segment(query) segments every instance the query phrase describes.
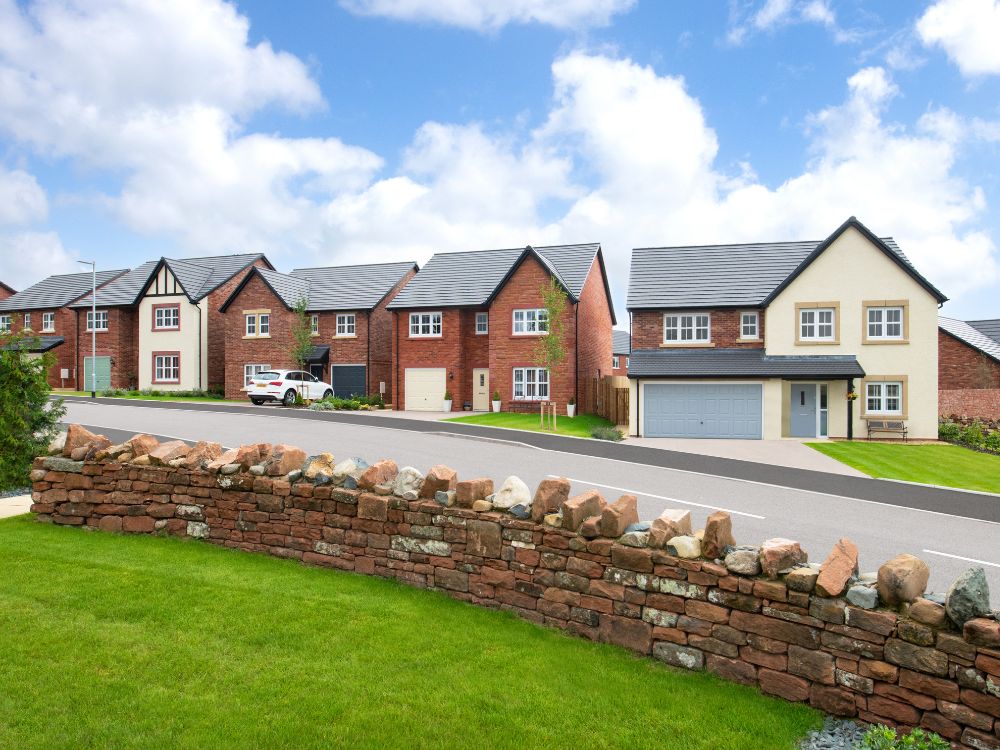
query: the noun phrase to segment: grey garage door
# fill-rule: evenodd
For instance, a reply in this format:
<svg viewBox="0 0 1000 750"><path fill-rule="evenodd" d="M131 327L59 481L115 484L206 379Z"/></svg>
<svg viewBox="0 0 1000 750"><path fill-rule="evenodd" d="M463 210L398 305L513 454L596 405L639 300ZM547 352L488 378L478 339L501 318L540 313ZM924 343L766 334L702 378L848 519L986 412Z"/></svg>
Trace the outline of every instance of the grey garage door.
<svg viewBox="0 0 1000 750"><path fill-rule="evenodd" d="M644 435L648 437L708 438L757 439L762 438L762 386L758 384L644 384Z"/></svg>
<svg viewBox="0 0 1000 750"><path fill-rule="evenodd" d="M335 396L339 398L349 398L353 396L360 396L367 395L366 388L366 367L362 365L331 365L331 384Z"/></svg>

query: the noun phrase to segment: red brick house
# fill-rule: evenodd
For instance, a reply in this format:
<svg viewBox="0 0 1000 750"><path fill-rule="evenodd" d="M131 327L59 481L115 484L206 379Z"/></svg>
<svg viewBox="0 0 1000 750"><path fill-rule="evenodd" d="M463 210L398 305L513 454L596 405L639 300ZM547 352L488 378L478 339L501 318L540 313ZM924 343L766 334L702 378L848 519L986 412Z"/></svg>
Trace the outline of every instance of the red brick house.
<svg viewBox="0 0 1000 750"><path fill-rule="evenodd" d="M989 320L961 321L940 316L938 329L939 393L939 411L942 416L956 416L1000 419L1000 319Z"/></svg>
<svg viewBox="0 0 1000 750"><path fill-rule="evenodd" d="M617 376L627 376L627 371L629 364L631 349L631 335L628 331L614 330L612 333L613 353L611 374Z"/></svg>
<svg viewBox="0 0 1000 750"><path fill-rule="evenodd" d="M445 390L453 394L452 410L489 410L493 392L498 392L504 409L526 408L526 402L555 401L563 414L570 397L579 401L589 378L609 374L612 361L612 327L616 320L599 243L436 254L389 306L395 315L395 351L394 375L397 407L413 410L441 411ZM568 295L565 326L568 356L556 373L537 366L534 354L538 336L545 335L547 328L541 290L554 278Z"/></svg>
<svg viewBox="0 0 1000 750"><path fill-rule="evenodd" d="M16 294L16 290L1 281L0 282L0 301L4 300L15 294Z"/></svg>
<svg viewBox="0 0 1000 750"><path fill-rule="evenodd" d="M84 387L83 371L77 368L77 354L80 343L77 333L77 313L71 305L91 292L94 279L90 271L49 277L0 301L0 333L26 331L35 337L28 349L35 353L53 352L57 361L49 372L48 382L51 387L80 389ZM109 283L127 273L127 269L97 272L96 283L99 290Z"/></svg>
<svg viewBox="0 0 1000 750"><path fill-rule="evenodd" d="M98 390L109 388L152 388L162 390L222 389L224 379L225 345L223 320L217 309L253 267L273 268L264 255L253 253L181 259L162 258L146 262L97 291L96 357ZM77 311L76 334L80 342L77 367L87 374L88 389L91 357L91 300L89 294L71 306ZM168 372L171 377L157 378L156 372Z"/></svg>
<svg viewBox="0 0 1000 750"><path fill-rule="evenodd" d="M393 263L299 269L285 274L262 268L254 269L231 293L221 306L227 351L225 373L226 397L237 398L253 373L271 369L297 369L290 354L295 317L294 308L300 299L305 300L315 344L307 367L313 375L331 384L337 397L382 393L387 402L392 400L392 316L385 308L416 274L418 267L414 262Z"/></svg>

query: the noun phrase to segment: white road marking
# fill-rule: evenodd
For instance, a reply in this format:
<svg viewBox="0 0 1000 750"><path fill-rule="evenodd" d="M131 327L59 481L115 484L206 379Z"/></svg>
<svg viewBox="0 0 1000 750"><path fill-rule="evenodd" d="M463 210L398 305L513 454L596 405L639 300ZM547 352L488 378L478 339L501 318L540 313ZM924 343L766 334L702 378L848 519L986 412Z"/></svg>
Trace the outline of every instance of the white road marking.
<svg viewBox="0 0 1000 750"><path fill-rule="evenodd" d="M696 507L722 511L733 514L763 520L767 517L764 516L725 508L718 506L693 502L644 492L605 484L567 477L570 481L585 485L592 485L597 487L601 487L629 494L633 494L669 502L673 502ZM556 478L561 475L550 474L549 477Z"/></svg>
<svg viewBox="0 0 1000 750"><path fill-rule="evenodd" d="M925 553L937 555L950 558L983 565L1000 568L1000 563L995 563L967 557L950 554L927 549L922 550Z"/></svg>

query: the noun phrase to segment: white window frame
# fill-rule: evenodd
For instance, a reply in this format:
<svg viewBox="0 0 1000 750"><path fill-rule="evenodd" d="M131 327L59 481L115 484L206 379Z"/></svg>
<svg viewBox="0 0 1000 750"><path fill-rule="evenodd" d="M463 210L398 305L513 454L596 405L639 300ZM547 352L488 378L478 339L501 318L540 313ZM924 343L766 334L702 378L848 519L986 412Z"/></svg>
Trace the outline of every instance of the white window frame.
<svg viewBox="0 0 1000 750"><path fill-rule="evenodd" d="M903 412L903 392L904 384L900 381L871 381L866 383L865 404L865 415L871 415L901 416ZM895 407L891 408L894 401ZM894 394L889 391L895 390Z"/></svg>
<svg viewBox="0 0 1000 750"><path fill-rule="evenodd" d="M245 314L245 337L257 337L257 314Z"/></svg>
<svg viewBox="0 0 1000 750"><path fill-rule="evenodd" d="M550 397L550 380L548 368L532 367L515 367L512 372L512 399L518 401L548 401Z"/></svg>
<svg viewBox="0 0 1000 750"><path fill-rule="evenodd" d="M167 354L165 355L155 355L153 365L153 379L154 383L158 384L162 383L167 384L180 383L180 356L177 354ZM172 377L166 377L166 373L172 371L175 375ZM164 360L175 360L169 367ZM161 371L164 375L160 376Z"/></svg>
<svg viewBox="0 0 1000 750"><path fill-rule="evenodd" d="M513 309L512 316L512 329L513 335L520 336L548 335L548 310L544 308Z"/></svg>
<svg viewBox="0 0 1000 750"><path fill-rule="evenodd" d="M412 338L436 338L442 336L443 325L442 312L411 312L409 315L409 336Z"/></svg>
<svg viewBox="0 0 1000 750"><path fill-rule="evenodd" d="M831 307L822 307L818 308L799 308L799 341L835 341L837 328L836 309ZM829 334L824 336L821 332L824 327L829 327ZM824 315L829 315L829 321L823 321Z"/></svg>
<svg viewBox="0 0 1000 750"><path fill-rule="evenodd" d="M711 315L707 313L668 313L663 315L663 343L670 345L680 345L703 344L711 343Z"/></svg>
<svg viewBox="0 0 1000 750"><path fill-rule="evenodd" d="M6 333L10 332L12 323L12 316L9 314L0 314L0 333Z"/></svg>
<svg viewBox="0 0 1000 750"><path fill-rule="evenodd" d="M314 336L319 336L319 314L310 314L310 334Z"/></svg>
<svg viewBox="0 0 1000 750"><path fill-rule="evenodd" d="M759 311L744 311L740 313L740 326L739 339L744 340L759 340L760 336L759 319ZM752 333L746 332L752 328Z"/></svg>
<svg viewBox="0 0 1000 750"><path fill-rule="evenodd" d="M489 316L487 312L477 312L475 316L475 335L487 335L489 331Z"/></svg>
<svg viewBox="0 0 1000 750"><path fill-rule="evenodd" d="M619 369L620 365L620 359L619 355L613 355L612 362L612 368L615 369Z"/></svg>
<svg viewBox="0 0 1000 750"><path fill-rule="evenodd" d="M155 307L154 311L153 324L153 330L160 331L175 331L180 330L180 305L172 306ZM175 317L175 321L169 325L161 322L161 313L166 313L171 312Z"/></svg>
<svg viewBox="0 0 1000 750"><path fill-rule="evenodd" d="M356 336L356 313L336 314L336 337L351 337Z"/></svg>
<svg viewBox="0 0 1000 750"><path fill-rule="evenodd" d="M625 359L625 366L627 370L630 366L630 356L627 355Z"/></svg>
<svg viewBox="0 0 1000 750"><path fill-rule="evenodd" d="M96 310L96 318L94 317L95 313L92 311L87 311L86 316L86 332L104 332L108 331L108 310ZM103 326L95 328L93 327L95 322L98 324L103 320Z"/></svg>
<svg viewBox="0 0 1000 750"><path fill-rule="evenodd" d="M259 313L257 319L258 337L269 337L269 313Z"/></svg>
<svg viewBox="0 0 1000 750"><path fill-rule="evenodd" d="M54 332L55 330L55 312L44 312L42 315L42 327L41 332L45 333Z"/></svg>
<svg viewBox="0 0 1000 750"><path fill-rule="evenodd" d="M262 364L250 363L244 365L244 386L248 386L252 377L262 372L270 370L271 366L268 364Z"/></svg>
<svg viewBox="0 0 1000 750"><path fill-rule="evenodd" d="M891 341L904 340L904 322L905 316L903 307L898 305L874 306L867 307L866 320L867 339L872 340ZM898 334L889 335L889 326L898 326ZM889 321L890 313L894 317L899 316L896 320Z"/></svg>
<svg viewBox="0 0 1000 750"><path fill-rule="evenodd" d="M32 330L32 313L24 313L23 318L23 330Z"/></svg>

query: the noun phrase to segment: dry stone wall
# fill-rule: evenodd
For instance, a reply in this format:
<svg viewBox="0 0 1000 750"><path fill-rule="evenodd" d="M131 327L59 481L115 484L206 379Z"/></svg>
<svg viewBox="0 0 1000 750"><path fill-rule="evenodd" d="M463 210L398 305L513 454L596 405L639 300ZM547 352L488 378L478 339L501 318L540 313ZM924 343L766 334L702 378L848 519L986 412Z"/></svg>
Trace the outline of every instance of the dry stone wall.
<svg viewBox="0 0 1000 750"><path fill-rule="evenodd" d="M34 511L42 521L114 532L171 534L353 572L390 577L483 606L509 610L526 619L590 639L616 644L682 669L708 671L790 701L806 702L830 714L906 727L921 726L942 734L958 748L1000 749L1000 623L990 608L982 569L969 569L943 598L925 593L928 567L915 557L900 555L869 576L859 573L856 546L842 539L820 565L810 564L797 541L775 538L758 545L736 546L728 514L711 513L704 528L694 531L687 510L669 510L650 523L638 522L635 498L626 495L610 505L593 489L572 497L567 479L546 479L533 493L515 476L495 490L491 479L461 480L448 466L434 466L426 473L385 460L369 465L360 459L335 460L329 453L310 457L293 446L250 445L226 452L217 444L159 443L142 435L118 446L73 425L56 455L37 459L32 470Z"/></svg>

